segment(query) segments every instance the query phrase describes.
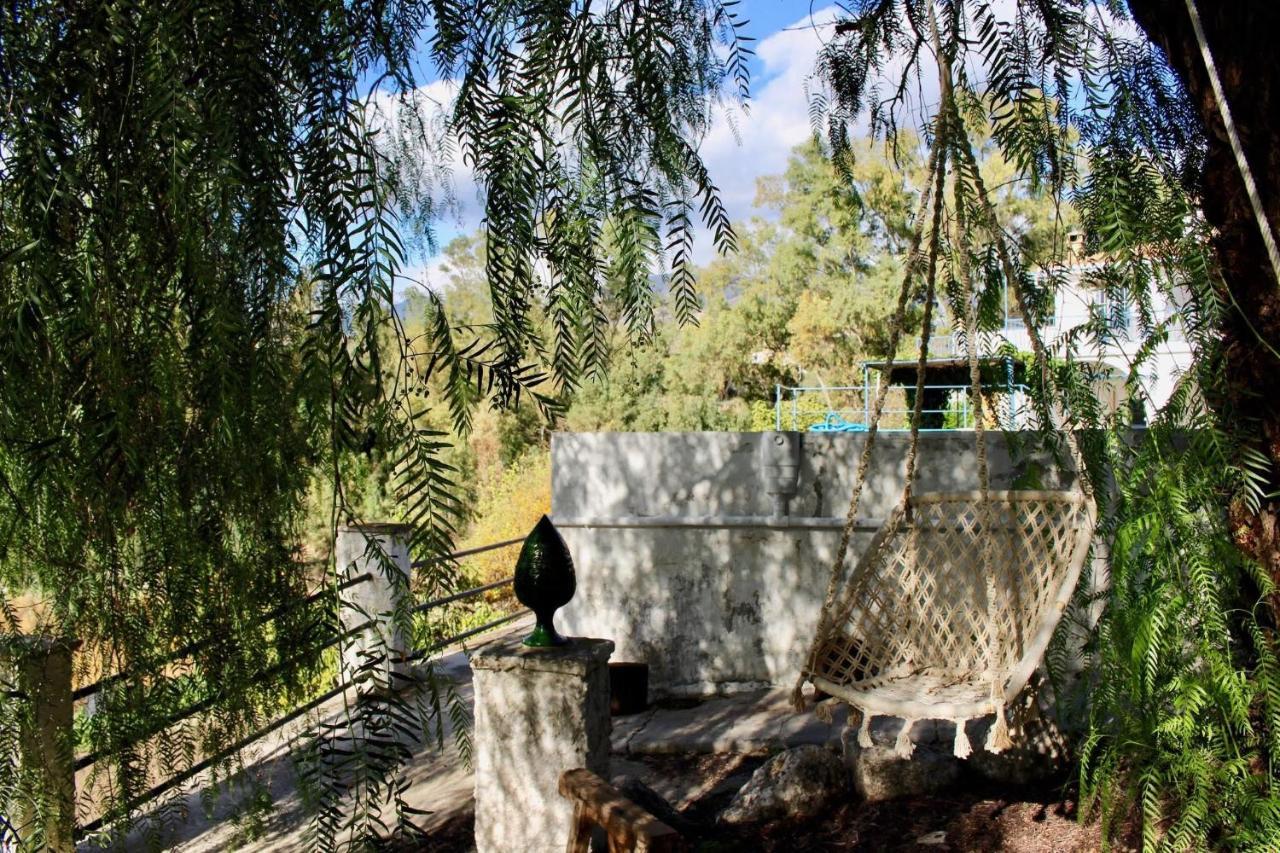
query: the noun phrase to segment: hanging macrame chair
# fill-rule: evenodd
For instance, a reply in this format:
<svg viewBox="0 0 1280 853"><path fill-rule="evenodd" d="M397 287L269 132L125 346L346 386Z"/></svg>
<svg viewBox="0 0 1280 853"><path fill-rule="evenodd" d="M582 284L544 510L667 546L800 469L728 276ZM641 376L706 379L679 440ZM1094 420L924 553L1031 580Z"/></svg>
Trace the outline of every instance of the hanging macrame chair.
<svg viewBox="0 0 1280 853"><path fill-rule="evenodd" d="M813 643L794 695L799 706L803 681L861 713L858 743L869 748L871 718L877 714L903 718L895 749L904 758L912 753L910 730L917 719L950 719L957 725L953 751L961 759L972 753L964 722L994 714L986 746L995 753L1012 745L1006 710L1023 691L1040 662L1077 585L1094 534L1095 508L1075 438L1069 430L1060 432L1070 461L1072 488L1053 491L999 491L989 488L976 302L967 266L970 226L989 233L1008 288L1015 293L1022 314L1031 321L1018 276L951 94L950 62L941 61L942 104L929 168L930 184L923 195L893 325L885 375L890 376L913 283L924 272L923 315L903 494L852 569L846 572L844 564L890 381L880 383L844 528ZM962 205L957 188L951 273L960 291L955 312L962 321L974 410L978 489L973 491L920 493L914 491L919 434L944 215L947 158L955 157L979 203ZM1050 385L1045 348L1033 321L1026 323L1043 384ZM920 251L931 200L932 214L928 250ZM967 222L966 210L981 221Z"/></svg>
<svg viewBox="0 0 1280 853"><path fill-rule="evenodd" d="M910 755L910 725L917 719L950 719L956 723L955 754L963 758L970 753L964 721L993 714L998 718L986 745L995 752L1010 745L1005 713L1038 666L1079 579L1093 529L1092 504L1081 491L980 491L915 494L895 508L851 573L846 591L829 620L806 674L815 687L862 712L859 744L870 747L869 722L877 714L904 718L897 749Z"/></svg>

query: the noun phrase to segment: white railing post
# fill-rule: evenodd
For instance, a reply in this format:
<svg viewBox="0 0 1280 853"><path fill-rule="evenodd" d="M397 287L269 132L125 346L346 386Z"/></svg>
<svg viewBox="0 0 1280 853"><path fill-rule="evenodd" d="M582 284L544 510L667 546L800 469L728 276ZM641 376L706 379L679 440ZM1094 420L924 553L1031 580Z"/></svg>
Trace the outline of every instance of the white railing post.
<svg viewBox="0 0 1280 853"><path fill-rule="evenodd" d="M409 525L390 523L372 523L340 527L337 532L336 561L339 582L345 582L367 573L370 579L350 586L342 592L340 615L341 630L346 633L374 621L342 644L342 672L344 681L369 668L375 658L384 658L381 679L392 690L404 686L411 674L411 639L407 630L407 611L411 604L412 570L408 544L413 529Z"/></svg>
<svg viewBox="0 0 1280 853"><path fill-rule="evenodd" d="M55 853L72 853L75 848L75 782L73 732L72 653L76 645L74 641L39 636L11 635L0 639L0 665L8 682L3 688L13 692L5 701L18 701L18 763L21 780L13 814L4 815L18 835L19 849L37 848Z"/></svg>

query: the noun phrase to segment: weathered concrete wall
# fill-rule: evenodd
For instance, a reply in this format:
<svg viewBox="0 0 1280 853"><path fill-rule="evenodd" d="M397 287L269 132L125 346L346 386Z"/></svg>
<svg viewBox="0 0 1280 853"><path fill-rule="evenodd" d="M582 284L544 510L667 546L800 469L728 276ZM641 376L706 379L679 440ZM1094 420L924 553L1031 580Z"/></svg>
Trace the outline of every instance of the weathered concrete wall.
<svg viewBox="0 0 1280 853"><path fill-rule="evenodd" d="M775 433L702 433L558 433L553 436L553 515L559 520L608 519L631 516L769 516L773 506L764 490L760 461L760 445ZM789 507L792 518L844 517L866 435L853 433L791 433L801 440L800 491ZM920 435L918 490L956 490L976 488L976 455L972 433L939 432ZM907 434L894 432L878 436L860 516L882 518L900 497L908 442ZM1012 455L1001 433L987 434L993 488L1007 487L1015 475L1027 472L1032 463L1018 452L1017 444L1030 444L1030 438L1016 439ZM1043 488L1056 488L1060 482L1050 467L1042 479Z"/></svg>
<svg viewBox="0 0 1280 853"><path fill-rule="evenodd" d="M775 476L765 444L777 441L777 433L592 433L553 436L553 518L575 557L579 593L558 618L567 633L615 639L615 660L649 662L654 692L696 694L792 683L816 623L865 438L864 434L789 434L799 447L798 481L786 516L776 516ZM890 432L879 437L847 566L852 564L901 495L908 436ZM922 434L917 490L977 489L975 452L972 433ZM1019 476L1033 480L1018 485L1054 488L1063 485L1051 464L1023 457L1015 435L1012 451L1001 434L988 435L993 488L1009 488Z"/></svg>

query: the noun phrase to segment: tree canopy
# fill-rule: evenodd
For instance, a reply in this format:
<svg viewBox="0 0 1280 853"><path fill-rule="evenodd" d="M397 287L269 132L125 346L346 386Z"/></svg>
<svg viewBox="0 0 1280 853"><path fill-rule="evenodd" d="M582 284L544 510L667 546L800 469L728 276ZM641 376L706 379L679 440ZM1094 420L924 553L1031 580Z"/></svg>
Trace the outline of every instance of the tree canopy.
<svg viewBox="0 0 1280 853"><path fill-rule="evenodd" d="M1105 506L1109 585L1105 600L1076 602L1088 643L1089 731L1080 751L1085 799L1111 816L1138 809L1149 849L1269 848L1280 835L1280 679L1275 582L1280 576L1280 286L1267 235L1280 216L1274 40L1280 7L1270 2L1036 0L999 8L981 0L855 0L845 5L819 60L812 99L816 143L760 194L777 216L734 232L696 145L715 113L747 95L749 42L730 2L695 0L332 3L57 3L25 0L0 8L0 585L8 628L31 627L15 597L35 594L41 629L81 638L97 668L129 674L86 736L109 754L123 814L154 760L175 770L197 749L242 734L290 683L305 688L322 663L297 647L314 625L264 617L308 594L311 577L292 560L316 474L326 481L331 526L362 516L354 485L377 460L424 556L446 551L460 510L445 430L422 415L437 399L455 431L466 432L480 398L554 409L558 393L605 374L611 355L635 387L718 403L687 418L711 426L728 400L803 368L839 373L858 352L896 349L881 331L880 288L908 274L910 311L930 304L913 253L920 190L933 186L935 257L945 285L978 280L988 330L994 289L1016 288L1024 317L1041 318L1062 264L1063 224L1076 215L1099 259L1090 283L1134 308L1144 335L1129 380L1177 321L1196 345L1196 364L1140 442L1128 441L1126 416L1102 413L1073 353L1108 331L1090 326L1032 364L1047 444L1059 426L1083 430L1086 462ZM439 183L455 151L475 173L484 197L484 244L459 249L482 265L485 298L463 307L461 324L437 304L422 329L408 329L397 311L397 280L415 241L433 245L432 222L449 195ZM383 824L377 796L395 793L398 758L380 754L350 813L321 792L315 845L331 847L345 830L369 841ZM156 754L144 739L175 701L152 675L177 648L216 637L190 656L183 686L213 708ZM697 223L733 258L707 269L701 298L690 267ZM621 339L667 348L669 362L628 360ZM454 94L437 116L417 84L445 80ZM1183 310L1172 321L1152 310L1152 291L1179 296ZM701 325L665 334L654 310ZM1047 228L1027 207L1047 199L1056 213ZM954 312L968 307L946 286L939 302ZM855 141L869 113L877 147ZM0 770L0 795L19 783Z"/></svg>
<svg viewBox="0 0 1280 853"><path fill-rule="evenodd" d="M11 628L14 595L38 596L45 630L77 638L100 670L130 672L128 688L100 706L95 746L109 748L120 805L139 791L153 758L173 770L192 750L174 747L157 756L136 742L161 681L148 676L176 649L204 640L190 660L193 683L216 711L173 734L170 746L225 743L321 660L301 653L305 627L262 618L308 593L309 576L292 559L311 474L327 471L333 523L361 520L344 487L370 454L381 454L419 555L446 552L459 508L440 432L420 425L414 405L438 375L454 422L465 428L476 386L513 401L539 379L523 362L529 348L547 347L559 381L570 384L599 357L599 274L607 256L632 328L647 326L648 267L667 261L677 294L690 292L687 246L699 221L728 249L734 237L694 142L716 110L746 95L748 46L731 6L716 0L662 0L585 4L433 2L63 3L23 0L0 10L0 589ZM411 341L393 308L411 240L432 241L430 225L445 195L434 179L457 151L483 187L492 324L455 330L444 316ZM379 828L376 805L324 816L316 844L331 844L345 820L361 837ZM447 80L456 93L440 121L418 95L419 82ZM555 339L540 342L526 318L536 302L545 302ZM374 106L394 102L396 122L379 122Z"/></svg>

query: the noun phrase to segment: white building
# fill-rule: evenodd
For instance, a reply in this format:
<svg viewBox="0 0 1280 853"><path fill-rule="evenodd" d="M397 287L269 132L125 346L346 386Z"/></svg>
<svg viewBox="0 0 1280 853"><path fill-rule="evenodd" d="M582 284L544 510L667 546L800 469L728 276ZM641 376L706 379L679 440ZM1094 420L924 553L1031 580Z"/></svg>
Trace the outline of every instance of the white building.
<svg viewBox="0 0 1280 853"><path fill-rule="evenodd" d="M1100 260L1083 257L1083 235L1068 236L1076 260L1068 265L1050 290L1055 300L1051 311L1041 321L1040 336L1053 355L1093 365L1097 392L1106 413L1134 403L1134 422L1140 424L1165 405L1192 362L1192 349L1185 332L1178 300L1152 284L1148 293L1149 314L1145 327L1131 303L1111 296L1095 282L1104 266ZM864 362L858 386L778 385L775 394L775 428L858 432L868 424L875 392L885 380L901 390L888 403L880 428L905 429L910 421L910 393L915 384L915 357L900 358L887 374L883 362ZM924 410L926 429L972 429L964 339L945 316L936 320L938 332L929 339ZM982 339L979 350L985 364L983 381L996 396L994 413L1004 428L1026 427L1032 419L1023 369L1008 354L1009 349L1030 354L1033 346L1023 317L1007 297L1001 327ZM1165 339L1144 355L1140 354L1153 326L1162 324L1167 328ZM818 394L829 411L825 416L799 404L801 399ZM1132 394L1127 386L1139 356L1144 360L1135 373L1136 387Z"/></svg>
<svg viewBox="0 0 1280 853"><path fill-rule="evenodd" d="M1145 337L1132 305L1112 298L1089 283L1089 273L1101 269L1101 264L1084 258L1067 267L1067 274L1055 289L1053 314L1045 319L1040 330L1043 342L1057 355L1065 355L1071 343L1074 357L1098 364L1099 373L1111 378L1098 384L1106 409L1113 411L1126 402L1125 383L1131 373ZM1147 415L1164 406L1192 361L1192 352L1176 301L1153 286L1149 294L1153 323L1168 323L1168 339L1157 345L1138 370L1141 401ZM1024 320L1014 307L1006 305L1004 322L994 346L989 340L985 349L993 351L1005 342L1020 352L1030 352L1033 346ZM932 356L963 356L963 342L954 334L937 336L930 343ZM1108 332L1100 337L1082 330L1092 323L1105 328ZM1073 244L1081 239L1078 235L1070 235Z"/></svg>

